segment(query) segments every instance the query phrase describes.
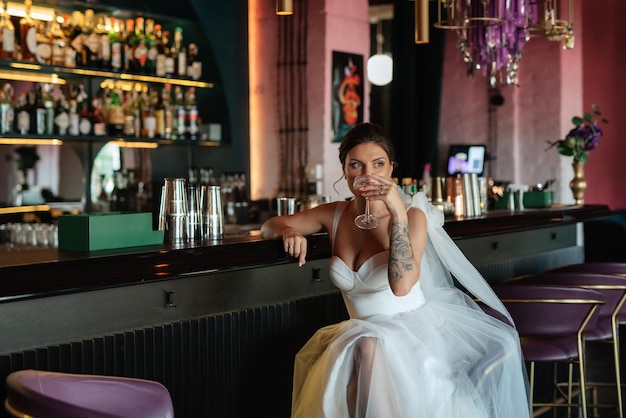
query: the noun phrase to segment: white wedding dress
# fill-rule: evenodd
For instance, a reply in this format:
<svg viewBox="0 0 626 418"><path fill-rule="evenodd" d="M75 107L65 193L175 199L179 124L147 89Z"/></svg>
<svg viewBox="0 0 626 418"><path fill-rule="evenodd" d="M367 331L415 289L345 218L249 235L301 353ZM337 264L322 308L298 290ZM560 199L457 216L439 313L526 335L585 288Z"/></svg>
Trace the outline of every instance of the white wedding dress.
<svg viewBox="0 0 626 418"><path fill-rule="evenodd" d="M443 214L428 203L424 195L419 192L409 204L424 211L428 219L428 242L422 263L420 280L407 296L396 297L389 288L387 274L388 251L378 253L363 263L357 271L352 271L337 255L330 259L330 277L342 294L351 319L319 329L296 356L294 378L292 418L349 418L346 397L347 386L355 364L355 346L362 337L375 337L376 344L372 378L368 397L358 399L355 418L457 418L528 418L527 381L517 334L514 328L484 313L468 295L455 287L452 277L458 280L465 289L510 320L509 315L489 286L443 230ZM339 203L331 236L333 242L338 221L346 203ZM370 380L362 380L358 385L367 385Z"/></svg>

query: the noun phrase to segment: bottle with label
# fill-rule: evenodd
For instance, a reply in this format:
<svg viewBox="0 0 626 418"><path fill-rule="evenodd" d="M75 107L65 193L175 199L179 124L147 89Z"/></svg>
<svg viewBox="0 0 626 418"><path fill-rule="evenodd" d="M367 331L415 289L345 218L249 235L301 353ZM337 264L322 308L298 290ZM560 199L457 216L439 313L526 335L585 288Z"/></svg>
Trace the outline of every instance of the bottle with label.
<svg viewBox="0 0 626 418"><path fill-rule="evenodd" d="M153 97L144 91L142 95L143 100L143 106L141 111L143 128L141 137L153 138L155 137L156 125L156 118L155 113L154 104L151 99Z"/></svg>
<svg viewBox="0 0 626 418"><path fill-rule="evenodd" d="M165 65L165 73L166 77L172 77L176 76L176 64L178 53L179 48L181 47L179 39L178 40L175 32L173 41L171 47L166 50ZM165 34L164 40L165 46L169 40L169 36Z"/></svg>
<svg viewBox="0 0 626 418"><path fill-rule="evenodd" d="M13 132L13 129L15 114L13 99L13 86L9 83L5 83L2 88L0 92L0 134L4 135Z"/></svg>
<svg viewBox="0 0 626 418"><path fill-rule="evenodd" d="M155 75L159 77L164 77L166 74L166 62L167 50L166 43L167 41L166 36L163 32L161 24L155 24L155 28L154 32L156 43L156 52L155 71Z"/></svg>
<svg viewBox="0 0 626 418"><path fill-rule="evenodd" d="M78 92L76 100L77 102L79 121L78 126L78 130L81 135L90 135L92 132L92 124L89 109L88 101L88 97L86 93L84 85L80 84L78 87Z"/></svg>
<svg viewBox="0 0 626 418"><path fill-rule="evenodd" d="M105 70L111 70L111 44L110 33L111 23L109 18L105 14L101 13L97 15L96 22L96 27L95 31L99 38L98 59L98 68Z"/></svg>
<svg viewBox="0 0 626 418"><path fill-rule="evenodd" d="M46 117L47 111L44 105L42 97L42 88L41 84L35 84L31 90L30 95L30 102L34 104L31 108L30 122L31 122L30 132L39 135L44 135L46 132Z"/></svg>
<svg viewBox="0 0 626 418"><path fill-rule="evenodd" d="M67 43L68 45L65 35L58 18L61 17L56 13L49 25L49 30L51 39L52 55L51 61L52 65L60 66L64 66L66 61L66 49L68 48Z"/></svg>
<svg viewBox="0 0 626 418"><path fill-rule="evenodd" d="M147 57L145 67L145 73L151 75L156 75L156 64L158 53L158 48L157 41L156 37L154 33L154 19L147 19L145 29L145 35L147 51Z"/></svg>
<svg viewBox="0 0 626 418"><path fill-rule="evenodd" d="M174 118L173 111L171 103L171 84L166 84L162 90L162 100L164 107L164 139L172 139L173 128L174 128L173 122Z"/></svg>
<svg viewBox="0 0 626 418"><path fill-rule="evenodd" d="M16 58L15 49L15 28L11 20L11 17L8 13L8 0L3 0L3 10L0 19L0 58L3 59L11 60Z"/></svg>
<svg viewBox="0 0 626 418"><path fill-rule="evenodd" d="M124 131L125 120L125 116L119 92L116 90L111 91L111 100L109 104L108 111L108 119L107 130L109 135L122 135Z"/></svg>
<svg viewBox="0 0 626 418"><path fill-rule="evenodd" d="M79 126L80 122L80 118L78 112L78 104L76 98L72 98L69 102L69 113L68 118L69 122L68 127L68 134L71 136L78 136L80 133Z"/></svg>
<svg viewBox="0 0 626 418"><path fill-rule="evenodd" d="M105 120L102 114L102 99L94 96L92 103L92 108L91 117L93 133L96 136L103 136L107 133Z"/></svg>
<svg viewBox="0 0 626 418"><path fill-rule="evenodd" d="M84 44L82 61L84 66L90 68L99 68L100 41L100 37L95 28L95 14L93 9L86 9L84 17L84 25L82 29L83 33Z"/></svg>
<svg viewBox="0 0 626 418"><path fill-rule="evenodd" d="M111 23L111 27L108 33L111 51L111 70L118 72L124 70L124 46L125 42L123 25L123 21L117 19L113 17L110 18Z"/></svg>
<svg viewBox="0 0 626 418"><path fill-rule="evenodd" d="M42 99L43 105L45 109L45 135L53 135L54 131L54 115L55 117L54 100L52 94L52 84L45 83L40 85L42 92Z"/></svg>
<svg viewBox="0 0 626 418"><path fill-rule="evenodd" d="M60 136L64 136L68 134L69 122L69 104L64 94L61 93L56 105L55 112L54 122L55 126L54 133Z"/></svg>
<svg viewBox="0 0 626 418"><path fill-rule="evenodd" d="M180 86L176 86L175 91L175 115L174 113L176 128L173 133L177 136L173 139L186 139L187 125L186 126L187 117L182 89Z"/></svg>
<svg viewBox="0 0 626 418"><path fill-rule="evenodd" d="M135 122L132 104L131 92L125 92L124 97L123 103L124 121L123 134L128 137L132 137L136 136L135 131Z"/></svg>
<svg viewBox="0 0 626 418"><path fill-rule="evenodd" d="M187 65L187 75L194 80L199 80L202 76L202 63L199 56L198 51L198 47L196 43L189 43L189 55Z"/></svg>
<svg viewBox="0 0 626 418"><path fill-rule="evenodd" d="M27 135L30 131L30 121L29 96L27 92L23 92L18 99L16 107L16 130L19 134L23 135Z"/></svg>
<svg viewBox="0 0 626 418"><path fill-rule="evenodd" d="M185 104L187 120L187 138L191 140L197 140L198 138L199 129L198 110L196 102L195 91L195 87L189 87Z"/></svg>
<svg viewBox="0 0 626 418"><path fill-rule="evenodd" d="M145 21L143 17L137 17L135 23L134 53L134 57L136 64L136 71L140 73L147 73L147 68L148 50L147 41L145 35Z"/></svg>
<svg viewBox="0 0 626 418"><path fill-rule="evenodd" d="M177 66L176 70L178 78L184 78L188 76L187 71L187 50L184 45L183 38L183 33L182 28L178 27L176 28L175 37L179 37L179 47L177 57Z"/></svg>
<svg viewBox="0 0 626 418"><path fill-rule="evenodd" d="M71 24L66 29L65 34L70 44L66 47L65 66L73 68L73 67L82 66L82 58L83 42L82 29L84 18L83 14L79 11L73 11L70 18Z"/></svg>
<svg viewBox="0 0 626 418"><path fill-rule="evenodd" d="M137 71L137 62L135 58L134 52L135 42L135 36L134 19L127 19L126 22L125 29L126 35L124 49L124 68L126 71L135 72Z"/></svg>
<svg viewBox="0 0 626 418"><path fill-rule="evenodd" d="M155 136L158 138L165 138L165 106L163 102L163 95L158 93L154 90L154 98L153 100L157 102L154 106L155 124Z"/></svg>
<svg viewBox="0 0 626 418"><path fill-rule="evenodd" d="M37 43L36 40L36 23L31 14L32 0L24 0L25 16L21 18L19 23L20 29L20 43L21 61L27 61L34 62Z"/></svg>
<svg viewBox="0 0 626 418"><path fill-rule="evenodd" d="M50 35L49 25L43 21L38 21L36 25L36 49L35 56L38 63L45 65L50 65L52 62L52 39Z"/></svg>

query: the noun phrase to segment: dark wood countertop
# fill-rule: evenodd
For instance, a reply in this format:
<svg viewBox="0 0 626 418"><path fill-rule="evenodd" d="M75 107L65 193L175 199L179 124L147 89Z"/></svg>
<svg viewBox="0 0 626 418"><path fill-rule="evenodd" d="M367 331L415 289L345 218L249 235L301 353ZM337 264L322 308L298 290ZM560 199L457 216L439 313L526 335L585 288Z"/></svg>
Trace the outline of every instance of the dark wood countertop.
<svg viewBox="0 0 626 418"><path fill-rule="evenodd" d="M182 276L289 263L294 261L285 255L280 240L263 240L257 229L228 235L222 240L207 243L172 247L162 245L91 252L73 252L54 249L31 249L20 251L0 251L0 302L116 286L123 286L158 280L167 280ZM589 205L584 207L568 206L528 210L521 212L493 211L483 216L464 219L446 219L444 227L453 239L459 239L569 224L590 220L615 216L606 205ZM313 260L330 257L330 247L326 232L310 236L308 259Z"/></svg>

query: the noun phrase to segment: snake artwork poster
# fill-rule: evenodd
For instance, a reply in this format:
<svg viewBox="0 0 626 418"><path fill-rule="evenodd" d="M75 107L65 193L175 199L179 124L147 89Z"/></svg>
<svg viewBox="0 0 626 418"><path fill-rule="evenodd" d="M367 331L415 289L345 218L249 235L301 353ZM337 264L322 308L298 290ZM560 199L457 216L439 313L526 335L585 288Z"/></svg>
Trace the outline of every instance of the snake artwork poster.
<svg viewBox="0 0 626 418"><path fill-rule="evenodd" d="M353 127L357 124L363 122L363 85L364 81L363 74L363 55L336 51L333 51L332 80L332 126L333 130L332 134L333 142L340 142L345 134Z"/></svg>

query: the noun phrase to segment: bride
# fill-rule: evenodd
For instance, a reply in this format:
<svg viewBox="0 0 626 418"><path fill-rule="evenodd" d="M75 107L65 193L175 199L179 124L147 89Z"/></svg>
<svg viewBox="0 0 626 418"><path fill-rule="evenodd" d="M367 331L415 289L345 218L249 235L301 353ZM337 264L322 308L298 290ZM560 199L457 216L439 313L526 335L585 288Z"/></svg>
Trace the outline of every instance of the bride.
<svg viewBox="0 0 626 418"><path fill-rule="evenodd" d="M339 158L345 178L355 197L349 201L333 202L291 215L271 218L261 228L262 237L270 239L282 239L285 252L298 260L300 267L306 262L307 244L306 236L324 230L328 232L332 247L329 269L332 282L341 291L350 319L318 330L296 356L293 384L292 417L365 418L400 417L457 418L528 418L527 381L517 333L513 327L484 313L472 298L477 298L512 322L510 316L484 279L469 262L443 229L443 213L429 204L423 192L410 199L391 179L395 162L391 140L378 124L361 123L346 134L339 148ZM378 225L370 230L355 226L355 217L364 213L367 200L371 214L378 218ZM364 174L375 181L354 189L353 179ZM453 279L457 280L470 295L455 287Z"/></svg>

